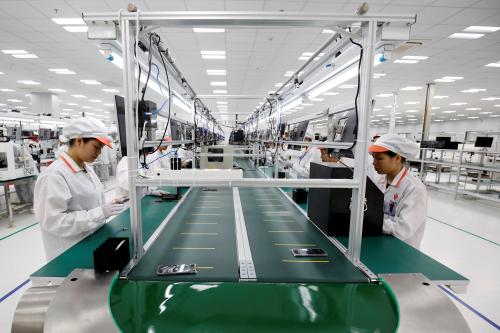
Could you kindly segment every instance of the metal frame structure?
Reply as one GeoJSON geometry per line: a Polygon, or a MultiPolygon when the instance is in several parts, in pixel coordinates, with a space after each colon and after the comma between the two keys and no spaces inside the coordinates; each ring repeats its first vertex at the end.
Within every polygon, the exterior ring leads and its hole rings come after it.
{"type": "MultiPolygon", "coordinates": [[[[324,28],[361,22],[361,32],[364,55],[361,65],[361,85],[358,115],[358,137],[356,145],[354,176],[352,180],[319,180],[304,179],[294,180],[281,180],[243,179],[239,181],[213,182],[209,185],[278,187],[287,186],[316,187],[337,187],[352,188],[352,205],[351,224],[347,256],[355,266],[360,266],[360,258],[366,176],[366,162],[368,138],[368,123],[372,97],[371,87],[375,46],[378,25],[393,23],[412,25],[416,20],[416,15],[389,14],[385,15],[375,14],[358,15],[319,13],[236,12],[121,12],[115,13],[84,14],[83,18],[89,26],[110,21],[119,24],[123,51],[123,73],[125,96],[127,144],[129,151],[128,157],[131,218],[131,226],[133,238],[133,248],[132,267],[143,255],[142,223],[138,187],[150,185],[166,185],[160,180],[141,180],[137,178],[138,152],[138,142],[134,122],[134,109],[138,96],[136,86],[133,37],[137,35],[138,25],[177,27],[210,26],[294,27],[319,27],[324,28]]],[[[276,120],[280,120],[282,107],[278,104],[276,120]]],[[[201,182],[189,186],[207,186],[201,182]]]]}

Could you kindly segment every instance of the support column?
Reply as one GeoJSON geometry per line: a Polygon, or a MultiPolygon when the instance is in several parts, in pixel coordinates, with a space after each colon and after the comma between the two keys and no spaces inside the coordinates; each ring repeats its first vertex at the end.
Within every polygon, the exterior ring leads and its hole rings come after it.
{"type": "Polygon", "coordinates": [[[60,114],[60,103],[58,95],[53,93],[43,92],[31,92],[30,94],[33,112],[40,114],[49,115],[53,117],[58,118],[60,114]]]}
{"type": "Polygon", "coordinates": [[[363,57],[361,65],[360,95],[358,102],[358,128],[355,152],[354,179],[359,181],[359,187],[352,190],[352,199],[347,257],[354,265],[359,266],[360,260],[365,200],[366,178],[368,139],[368,127],[372,104],[372,91],[371,87],[373,72],[373,64],[375,53],[375,49],[377,22],[371,21],[367,25],[363,26],[362,31],[363,38],[362,42],[363,48],[363,57]]]}
{"type": "Polygon", "coordinates": [[[395,120],[396,114],[398,110],[398,96],[397,92],[394,92],[393,95],[393,103],[392,110],[390,116],[389,133],[394,134],[396,133],[395,126],[396,121],[395,120]]]}
{"type": "Polygon", "coordinates": [[[136,179],[138,176],[138,167],[139,163],[138,156],[138,143],[135,122],[136,102],[138,98],[137,93],[137,76],[134,58],[134,49],[135,23],[122,18],[120,23],[122,40],[123,54],[123,70],[125,97],[125,109],[127,153],[130,207],[131,230],[133,247],[132,258],[133,267],[139,261],[143,254],[143,244],[142,219],[139,200],[141,199],[139,192],[140,188],[136,187],[136,179]]]}
{"type": "Polygon", "coordinates": [[[276,139],[274,140],[275,144],[275,148],[274,165],[274,178],[278,178],[279,167],[278,163],[279,159],[279,151],[281,139],[280,136],[280,128],[282,109],[282,101],[276,98],[276,136],[278,136],[277,141],[276,139]]]}
{"type": "Polygon", "coordinates": [[[432,110],[432,104],[431,102],[434,95],[434,87],[435,87],[434,83],[428,83],[427,85],[426,94],[426,98],[423,119],[423,123],[421,141],[428,141],[429,135],[430,126],[432,110]]]}

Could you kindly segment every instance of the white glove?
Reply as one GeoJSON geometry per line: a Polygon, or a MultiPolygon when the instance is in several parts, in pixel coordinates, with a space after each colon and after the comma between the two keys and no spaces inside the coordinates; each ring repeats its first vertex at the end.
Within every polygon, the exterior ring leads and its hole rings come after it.
{"type": "Polygon", "coordinates": [[[105,218],[107,218],[111,216],[116,215],[122,212],[124,209],[125,208],[123,204],[111,203],[105,203],[105,204],[101,206],[105,218]]]}

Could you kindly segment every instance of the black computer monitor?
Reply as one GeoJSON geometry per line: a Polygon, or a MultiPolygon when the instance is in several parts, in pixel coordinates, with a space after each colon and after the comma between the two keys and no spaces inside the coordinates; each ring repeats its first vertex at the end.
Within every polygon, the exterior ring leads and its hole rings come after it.
{"type": "Polygon", "coordinates": [[[475,143],[474,147],[490,148],[492,147],[493,139],[493,137],[477,137],[475,143]]]}
{"type": "Polygon", "coordinates": [[[173,119],[170,119],[170,123],[171,135],[172,140],[177,141],[182,140],[182,135],[183,135],[181,123],[173,119]]]}
{"type": "MultiPolygon", "coordinates": [[[[346,109],[334,113],[329,116],[329,129],[330,133],[328,135],[331,140],[335,142],[355,142],[357,138],[357,122],[355,108],[354,107],[346,109]]],[[[353,153],[351,149],[329,149],[329,153],[332,154],[340,155],[352,158],[354,157],[353,153]]]]}
{"type": "Polygon", "coordinates": [[[120,146],[121,156],[127,156],[126,133],[125,109],[124,98],[115,94],[115,104],[117,119],[118,131],[120,146]]]}
{"type": "Polygon", "coordinates": [[[451,137],[436,137],[436,141],[450,142],[451,141],[451,137]]]}
{"type": "MultiPolygon", "coordinates": [[[[348,236],[350,224],[352,190],[345,188],[310,188],[308,196],[308,218],[327,234],[331,236],[348,236]]],[[[384,212],[383,214],[384,195],[375,183],[367,176],[366,183],[366,193],[365,191],[366,205],[363,226],[363,236],[382,235],[384,212]]],[[[316,163],[312,162],[310,170],[310,179],[352,179],[353,175],[353,170],[338,163],[316,163]]]]}
{"type": "Polygon", "coordinates": [[[44,128],[40,128],[38,132],[39,132],[39,140],[49,140],[51,137],[51,130],[49,129],[44,128]]]}

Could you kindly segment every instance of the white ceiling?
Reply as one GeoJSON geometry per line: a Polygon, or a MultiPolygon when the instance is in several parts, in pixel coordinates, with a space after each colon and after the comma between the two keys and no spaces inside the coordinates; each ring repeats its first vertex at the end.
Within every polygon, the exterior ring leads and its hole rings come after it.
{"type": "MultiPolygon", "coordinates": [[[[489,63],[500,61],[500,31],[489,33],[477,40],[447,39],[450,34],[458,32],[471,25],[500,26],[500,0],[375,0],[369,1],[371,13],[417,13],[417,22],[412,29],[412,39],[423,41],[423,45],[398,56],[376,68],[375,73],[386,73],[385,77],[374,80],[374,94],[398,92],[401,115],[397,122],[405,122],[408,115],[415,115],[419,119],[424,106],[426,84],[444,76],[461,76],[465,79],[449,83],[436,83],[434,95],[447,95],[446,99],[433,99],[433,106],[440,107],[435,113],[435,119],[447,120],[475,116],[486,118],[500,114],[500,101],[485,101],[480,99],[500,95],[500,68],[483,66],[489,63]],[[397,64],[392,62],[405,54],[430,57],[416,64],[397,64]],[[411,92],[400,91],[405,86],[423,86],[422,90],[411,92]],[[472,88],[483,88],[486,92],[466,93],[460,92],[472,88]],[[449,106],[456,101],[468,103],[460,106],[449,106]],[[412,101],[421,103],[413,105],[403,104],[412,101]],[[480,110],[464,110],[467,108],[480,108],[480,110]],[[419,112],[405,113],[413,109],[419,112]],[[450,110],[456,113],[442,113],[450,110]]],[[[50,19],[58,17],[79,17],[82,12],[101,12],[116,11],[127,6],[129,0],[10,0],[2,0],[0,15],[0,49],[23,49],[38,55],[38,59],[18,59],[0,52],[0,89],[12,89],[16,92],[0,92],[0,110],[23,106],[30,110],[28,93],[32,91],[46,91],[50,88],[66,89],[67,93],[59,93],[64,108],[72,109],[70,115],[81,111],[80,106],[90,106],[99,110],[112,110],[113,97],[112,93],[102,92],[103,88],[118,88],[122,94],[122,71],[99,55],[95,42],[88,41],[85,33],[69,33],[50,19]],[[48,68],[67,68],[77,75],[60,75],[50,72],[48,68]],[[104,83],[98,86],[81,84],[80,79],[93,79],[104,83]],[[18,80],[32,80],[42,83],[34,87],[17,83],[18,80]],[[23,103],[11,103],[6,99],[21,99],[23,103]],[[86,95],[86,99],[73,98],[74,94],[86,95]],[[102,103],[91,103],[88,99],[99,99],[102,103]],[[79,106],[67,106],[66,103],[77,103],[79,106]]],[[[227,81],[228,94],[260,95],[263,99],[269,91],[276,89],[275,84],[287,80],[283,73],[298,69],[303,62],[297,59],[303,52],[314,52],[330,35],[321,33],[321,29],[270,29],[228,28],[225,33],[195,33],[190,29],[161,29],[161,35],[180,69],[199,95],[212,94],[211,81],[227,81]],[[200,55],[200,50],[226,50],[226,60],[203,60],[200,55]],[[227,76],[208,76],[205,69],[227,69],[227,76]]],[[[353,13],[362,1],[334,0],[294,0],[286,1],[236,0],[144,0],[133,2],[143,11],[183,10],[278,11],[353,13]]],[[[352,101],[356,89],[334,89],[338,96],[320,96],[326,100],[294,113],[293,117],[320,111],[326,108],[352,101]]],[[[217,114],[216,100],[206,100],[205,104],[213,110],[219,119],[234,119],[234,113],[239,113],[240,120],[253,111],[259,100],[229,100],[229,115],[217,114]]],[[[375,117],[383,123],[392,98],[377,98],[375,117]]]]}

